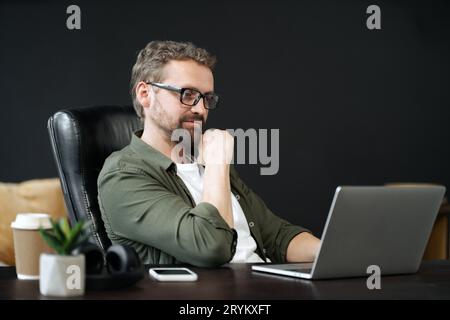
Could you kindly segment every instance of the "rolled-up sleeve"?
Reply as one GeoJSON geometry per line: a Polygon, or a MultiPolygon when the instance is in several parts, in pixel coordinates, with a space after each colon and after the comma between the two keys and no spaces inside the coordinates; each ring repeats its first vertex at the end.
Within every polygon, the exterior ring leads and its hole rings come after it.
{"type": "Polygon", "coordinates": [[[282,263],[286,261],[287,248],[291,240],[297,235],[303,232],[307,232],[311,233],[309,230],[291,223],[274,214],[266,205],[264,201],[254,192],[240,179],[239,175],[234,167],[232,167],[232,171],[233,181],[247,198],[250,207],[256,220],[258,221],[257,225],[260,232],[266,254],[272,262],[282,263]]]}
{"type": "Polygon", "coordinates": [[[230,228],[220,214],[215,206],[206,202],[200,202],[194,208],[190,206],[179,196],[170,191],[154,178],[139,168],[124,168],[104,174],[99,181],[99,203],[101,204],[103,213],[116,235],[157,248],[173,256],[181,262],[199,266],[209,267],[221,265],[230,261],[236,251],[237,236],[236,231],[230,228]]]}
{"type": "Polygon", "coordinates": [[[282,263],[286,262],[287,249],[290,242],[295,236],[303,232],[310,232],[310,231],[302,227],[292,224],[276,215],[266,206],[264,202],[257,194],[252,191],[250,191],[251,202],[261,215],[260,229],[266,251],[267,256],[274,262],[282,263]]]}

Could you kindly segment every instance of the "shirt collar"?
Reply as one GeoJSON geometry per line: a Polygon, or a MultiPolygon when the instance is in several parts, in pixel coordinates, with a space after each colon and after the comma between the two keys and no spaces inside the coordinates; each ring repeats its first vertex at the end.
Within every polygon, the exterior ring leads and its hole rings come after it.
{"type": "Polygon", "coordinates": [[[173,163],[171,159],[166,156],[159,151],[148,144],[141,139],[142,134],[144,130],[138,130],[133,133],[130,145],[133,150],[141,156],[143,160],[153,166],[157,166],[167,171],[171,167],[173,163]]]}

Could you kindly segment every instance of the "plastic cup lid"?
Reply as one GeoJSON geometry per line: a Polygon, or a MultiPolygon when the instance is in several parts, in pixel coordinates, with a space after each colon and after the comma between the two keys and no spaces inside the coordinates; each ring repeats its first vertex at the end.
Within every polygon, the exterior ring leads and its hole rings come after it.
{"type": "Polygon", "coordinates": [[[50,215],[43,213],[20,213],[16,215],[16,220],[11,223],[11,227],[15,229],[36,230],[40,228],[48,229],[52,228],[50,220],[50,215]]]}

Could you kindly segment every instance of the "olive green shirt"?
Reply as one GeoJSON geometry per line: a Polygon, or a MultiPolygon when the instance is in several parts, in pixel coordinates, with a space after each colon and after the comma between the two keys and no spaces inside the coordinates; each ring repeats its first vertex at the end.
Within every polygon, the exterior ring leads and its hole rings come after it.
{"type": "MultiPolygon", "coordinates": [[[[113,243],[132,246],[137,252],[144,264],[169,264],[186,263],[198,266],[211,267],[221,265],[230,261],[235,253],[237,241],[237,232],[228,226],[215,206],[207,202],[201,202],[196,205],[188,189],[176,172],[176,165],[167,157],[140,139],[142,130],[133,134],[130,144],[121,150],[113,153],[107,158],[98,178],[98,198],[102,216],[108,236],[113,243]]],[[[295,235],[308,230],[291,224],[272,213],[258,196],[243,183],[232,165],[230,171],[231,190],[238,200],[249,224],[251,234],[257,243],[256,253],[265,261],[267,257],[273,262],[285,262],[288,244],[295,235]]]]}

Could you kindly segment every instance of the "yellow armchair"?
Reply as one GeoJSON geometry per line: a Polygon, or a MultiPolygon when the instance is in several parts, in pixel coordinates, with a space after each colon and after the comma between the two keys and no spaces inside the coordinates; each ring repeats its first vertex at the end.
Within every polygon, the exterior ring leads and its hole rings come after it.
{"type": "Polygon", "coordinates": [[[67,215],[59,179],[54,178],[46,179],[31,180],[19,183],[0,183],[0,261],[8,265],[14,265],[15,263],[12,230],[10,226],[12,221],[15,219],[16,214],[20,212],[25,213],[42,212],[50,214],[54,218],[63,217],[67,215]]]}

